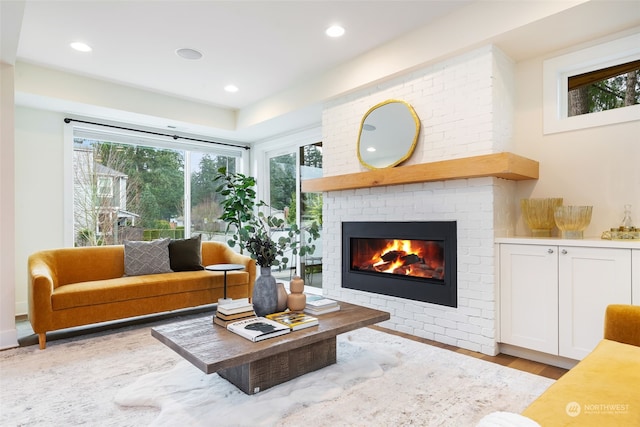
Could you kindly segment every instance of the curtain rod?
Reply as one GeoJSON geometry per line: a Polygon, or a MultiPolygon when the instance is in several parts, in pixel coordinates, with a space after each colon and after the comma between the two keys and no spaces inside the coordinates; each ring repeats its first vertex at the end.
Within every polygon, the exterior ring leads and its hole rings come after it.
{"type": "Polygon", "coordinates": [[[238,148],[243,148],[248,151],[250,148],[249,146],[237,145],[223,142],[211,141],[200,139],[168,134],[157,132],[136,129],[113,125],[87,121],[77,119],[69,118],[64,118],[64,122],[68,124],[73,121],[75,122],[94,125],[103,126],[123,130],[138,132],[160,136],[169,137],[175,140],[181,139],[185,140],[208,143],[221,145],[233,147],[238,148]]]}

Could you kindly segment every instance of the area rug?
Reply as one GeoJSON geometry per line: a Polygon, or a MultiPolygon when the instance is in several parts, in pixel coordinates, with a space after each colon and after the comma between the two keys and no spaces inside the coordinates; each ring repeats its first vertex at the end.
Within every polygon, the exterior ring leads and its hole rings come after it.
{"type": "Polygon", "coordinates": [[[152,337],[148,325],[50,343],[44,352],[33,346],[0,352],[0,425],[7,426],[75,425],[80,424],[103,426],[301,426],[474,426],[486,415],[495,411],[520,412],[549,386],[553,380],[520,371],[368,328],[361,329],[338,337],[338,363],[251,396],[246,395],[217,375],[205,375],[152,337]]]}

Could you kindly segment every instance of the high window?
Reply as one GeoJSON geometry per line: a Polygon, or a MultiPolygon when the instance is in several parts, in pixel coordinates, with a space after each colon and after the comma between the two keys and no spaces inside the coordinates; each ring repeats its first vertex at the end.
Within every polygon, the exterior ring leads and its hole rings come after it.
{"type": "Polygon", "coordinates": [[[640,116],[640,85],[637,80],[640,69],[640,34],[635,34],[546,60],[543,65],[543,105],[544,133],[548,134],[638,120],[640,116]]]}
{"type": "Polygon", "coordinates": [[[202,233],[204,240],[224,240],[225,227],[218,219],[220,215],[219,196],[215,191],[214,177],[220,166],[235,172],[241,166],[242,153],[240,148],[220,148],[212,144],[176,142],[159,138],[149,138],[134,134],[103,131],[99,128],[75,127],[73,131],[73,241],[75,246],[120,244],[127,240],[150,240],[161,237],[180,238],[202,233]]]}
{"type": "Polygon", "coordinates": [[[640,64],[640,60],[626,63],[568,77],[568,116],[593,113],[640,104],[640,64]]]}

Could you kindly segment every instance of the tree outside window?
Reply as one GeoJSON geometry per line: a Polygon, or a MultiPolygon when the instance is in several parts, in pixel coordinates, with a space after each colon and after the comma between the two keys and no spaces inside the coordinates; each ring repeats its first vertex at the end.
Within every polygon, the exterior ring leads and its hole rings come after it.
{"type": "Polygon", "coordinates": [[[219,155],[212,151],[198,151],[196,146],[188,150],[180,150],[83,138],[74,138],[73,162],[74,174],[74,225],[76,246],[120,244],[127,240],[150,240],[163,237],[178,238],[202,233],[204,240],[224,240],[224,228],[219,219],[221,213],[219,196],[216,192],[214,178],[218,169],[224,166],[232,172],[236,171],[238,157],[230,155],[219,155]],[[185,189],[187,185],[185,178],[190,180],[190,204],[186,204],[185,189]],[[185,166],[188,162],[191,168],[185,176],[185,166]],[[185,205],[190,211],[185,222],[185,205]]]}
{"type": "Polygon", "coordinates": [[[640,82],[638,78],[640,71],[640,60],[573,76],[568,78],[568,117],[609,110],[633,105],[640,104],[640,82]]]}

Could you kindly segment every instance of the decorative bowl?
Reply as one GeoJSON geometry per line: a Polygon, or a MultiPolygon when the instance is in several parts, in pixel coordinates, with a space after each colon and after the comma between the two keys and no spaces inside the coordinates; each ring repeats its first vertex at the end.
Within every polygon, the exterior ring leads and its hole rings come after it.
{"type": "Polygon", "coordinates": [[[563,198],[533,198],[531,199],[521,199],[520,203],[524,219],[531,230],[533,237],[547,237],[551,236],[551,232],[555,225],[554,212],[555,208],[562,205],[563,198]]]}
{"type": "Polygon", "coordinates": [[[583,232],[590,223],[592,214],[592,206],[560,206],[555,208],[554,215],[557,227],[561,230],[562,238],[571,239],[583,239],[583,232]]]}

